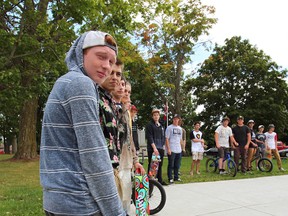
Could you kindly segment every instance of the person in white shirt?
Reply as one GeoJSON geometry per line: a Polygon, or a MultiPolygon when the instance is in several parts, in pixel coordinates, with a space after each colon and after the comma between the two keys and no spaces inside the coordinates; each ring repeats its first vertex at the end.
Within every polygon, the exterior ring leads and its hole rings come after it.
{"type": "Polygon", "coordinates": [[[179,171],[181,159],[182,149],[181,149],[182,129],[179,125],[180,116],[176,113],[173,118],[173,124],[172,124],[167,127],[165,135],[166,139],[166,147],[168,159],[168,165],[167,172],[170,185],[171,184],[175,182],[173,181],[182,181],[179,177],[179,171]],[[172,172],[174,172],[174,179],[172,176],[172,172]]]}
{"type": "Polygon", "coordinates": [[[222,120],[222,125],[218,126],[216,130],[215,131],[214,137],[217,149],[218,149],[219,160],[218,162],[219,168],[219,172],[220,174],[224,174],[228,173],[225,171],[225,164],[223,163],[223,159],[224,159],[229,147],[229,141],[235,142],[233,135],[232,130],[228,125],[230,121],[229,117],[224,117],[222,120]]]}
{"type": "Polygon", "coordinates": [[[268,132],[265,133],[266,138],[265,143],[265,144],[267,151],[267,158],[268,158],[272,160],[272,154],[273,154],[277,161],[278,169],[281,171],[285,171],[283,167],[282,168],[282,163],[277,147],[277,133],[274,132],[275,128],[274,124],[269,124],[268,128],[268,132]]]}
{"type": "Polygon", "coordinates": [[[202,133],[199,129],[200,129],[200,122],[195,122],[194,125],[194,131],[193,129],[190,133],[191,146],[192,158],[192,162],[191,166],[190,175],[193,176],[194,167],[196,166],[196,173],[199,174],[200,174],[200,162],[203,158],[205,143],[204,139],[202,137],[203,134],[202,133]]]}

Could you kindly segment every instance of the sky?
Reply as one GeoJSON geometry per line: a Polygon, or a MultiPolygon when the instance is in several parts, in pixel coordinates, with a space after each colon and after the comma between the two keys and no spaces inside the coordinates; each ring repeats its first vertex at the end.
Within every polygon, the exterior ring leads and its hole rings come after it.
{"type": "MultiPolygon", "coordinates": [[[[208,39],[219,45],[224,45],[225,38],[230,38],[234,36],[240,36],[244,39],[248,39],[251,44],[256,46],[259,50],[263,50],[265,54],[271,57],[278,65],[288,69],[288,15],[287,11],[288,5],[288,0],[208,0],[201,0],[202,4],[207,5],[212,5],[216,8],[216,12],[214,16],[218,21],[209,31],[210,35],[201,39],[208,39]]],[[[211,52],[207,52],[200,48],[198,48],[195,55],[192,58],[194,64],[201,63],[209,56],[211,52]]]]}

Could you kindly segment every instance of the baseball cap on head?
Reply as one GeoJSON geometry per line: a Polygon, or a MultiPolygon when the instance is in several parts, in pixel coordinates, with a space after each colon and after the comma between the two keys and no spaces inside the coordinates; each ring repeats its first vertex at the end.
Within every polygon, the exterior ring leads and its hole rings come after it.
{"type": "Polygon", "coordinates": [[[135,105],[132,105],[130,109],[132,112],[132,110],[138,112],[138,110],[135,105]]]}
{"type": "Polygon", "coordinates": [[[259,128],[264,128],[264,125],[259,125],[258,128],[261,129],[259,128]]]}
{"type": "Polygon", "coordinates": [[[268,128],[275,128],[275,125],[274,124],[270,124],[269,123],[268,128]]]}
{"type": "Polygon", "coordinates": [[[247,124],[254,123],[255,123],[254,120],[249,120],[247,123],[247,124]]]}
{"type": "Polygon", "coordinates": [[[222,122],[225,122],[223,121],[228,120],[230,123],[230,118],[228,116],[224,116],[226,117],[223,117],[222,122]]]}
{"type": "Polygon", "coordinates": [[[158,112],[160,115],[160,110],[156,108],[153,108],[151,113],[153,116],[153,113],[158,112]]]}
{"type": "Polygon", "coordinates": [[[244,120],[244,117],[240,115],[240,116],[237,117],[237,120],[241,119],[244,120]]]}
{"type": "Polygon", "coordinates": [[[104,32],[98,31],[89,31],[84,39],[83,45],[82,49],[84,49],[96,46],[106,46],[110,48],[116,52],[116,56],[118,53],[118,48],[115,39],[109,34],[104,32]]]}

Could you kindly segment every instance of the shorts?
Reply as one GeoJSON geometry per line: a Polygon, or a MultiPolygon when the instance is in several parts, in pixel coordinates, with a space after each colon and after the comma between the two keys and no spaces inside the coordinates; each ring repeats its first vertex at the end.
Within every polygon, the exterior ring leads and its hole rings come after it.
{"type": "Polygon", "coordinates": [[[226,154],[227,154],[228,151],[229,153],[229,149],[226,147],[220,147],[218,150],[218,154],[219,158],[223,158],[224,159],[226,154]]]}
{"type": "Polygon", "coordinates": [[[195,160],[202,160],[203,158],[203,152],[192,152],[192,159],[195,160]]]}

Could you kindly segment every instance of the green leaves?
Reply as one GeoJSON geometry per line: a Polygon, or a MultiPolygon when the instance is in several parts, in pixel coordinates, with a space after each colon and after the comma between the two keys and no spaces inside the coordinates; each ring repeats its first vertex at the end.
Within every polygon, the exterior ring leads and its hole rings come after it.
{"type": "Polygon", "coordinates": [[[281,71],[275,62],[273,62],[269,56],[265,55],[263,51],[259,50],[254,46],[250,44],[248,40],[242,40],[241,37],[234,37],[225,40],[225,45],[221,47],[216,45],[214,52],[204,63],[199,72],[199,77],[189,80],[185,86],[189,86],[197,98],[197,105],[204,104],[205,110],[199,115],[211,131],[223,115],[228,115],[235,123],[237,115],[242,114],[248,119],[254,119],[257,125],[261,124],[268,125],[270,122],[276,124],[276,129],[281,133],[287,125],[287,108],[286,103],[287,99],[287,85],[284,79],[286,75],[286,71],[281,71]]]}

